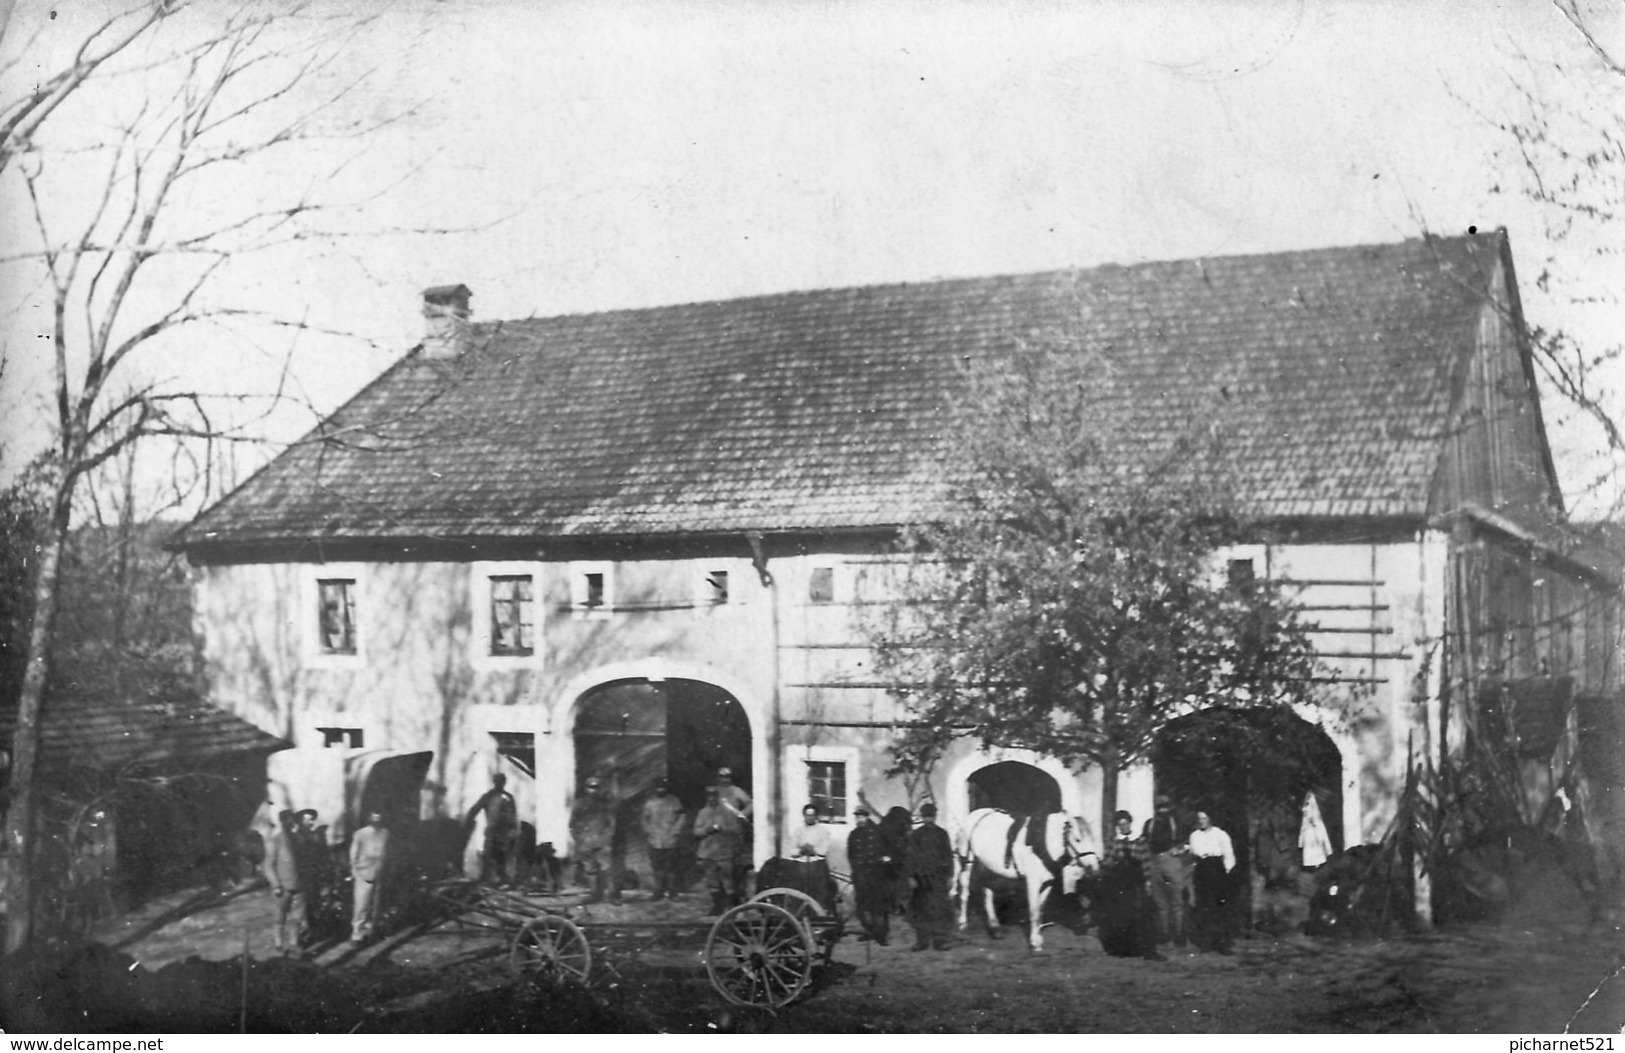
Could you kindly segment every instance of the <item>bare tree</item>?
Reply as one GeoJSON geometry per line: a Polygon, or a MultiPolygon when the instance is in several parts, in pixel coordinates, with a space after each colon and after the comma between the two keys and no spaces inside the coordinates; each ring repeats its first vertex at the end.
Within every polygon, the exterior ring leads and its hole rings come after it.
{"type": "Polygon", "coordinates": [[[353,98],[366,73],[348,69],[352,44],[369,23],[344,14],[326,15],[313,4],[188,6],[176,0],[128,0],[128,7],[103,17],[64,53],[55,14],[36,4],[29,15],[0,7],[0,47],[14,56],[0,74],[31,77],[41,54],[71,54],[64,66],[0,111],[0,177],[32,219],[34,245],[19,245],[14,231],[0,263],[16,287],[38,288],[49,310],[47,390],[40,393],[51,409],[52,442],[47,457],[48,526],[41,544],[11,770],[7,844],[10,861],[6,949],[15,952],[29,942],[35,893],[30,866],[36,847],[38,737],[64,544],[94,473],[154,440],[191,444],[207,458],[218,442],[247,438],[254,418],[287,394],[280,381],[245,413],[250,399],[160,373],[150,356],[164,349],[207,347],[285,353],[293,331],[313,328],[248,297],[240,272],[258,266],[260,277],[289,266],[288,251],[339,236],[340,210],[357,204],[333,199],[334,178],[354,157],[360,136],[411,114],[409,110],[382,117],[353,98]],[[238,188],[257,176],[270,190],[247,196],[238,188]]]}
{"type": "Polygon", "coordinates": [[[1530,326],[1526,333],[1542,376],[1572,430],[1585,436],[1587,472],[1579,484],[1589,507],[1614,520],[1625,513],[1625,383],[1625,343],[1617,336],[1618,284],[1625,248],[1618,235],[1625,213],[1625,59],[1616,32],[1625,22],[1619,5],[1550,0],[1572,31],[1573,57],[1545,63],[1525,55],[1526,70],[1514,83],[1522,104],[1512,113],[1481,114],[1505,134],[1502,159],[1511,176],[1491,188],[1493,192],[1520,196],[1537,207],[1546,242],[1553,247],[1530,283],[1538,294],[1558,302],[1570,320],[1561,327],[1530,326]]]}

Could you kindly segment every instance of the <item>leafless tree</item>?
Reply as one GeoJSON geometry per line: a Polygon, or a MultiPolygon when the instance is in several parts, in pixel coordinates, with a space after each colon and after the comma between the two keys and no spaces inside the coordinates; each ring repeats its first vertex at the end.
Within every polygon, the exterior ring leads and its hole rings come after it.
{"type": "Polygon", "coordinates": [[[35,892],[30,874],[36,839],[38,737],[63,548],[95,473],[153,442],[186,443],[206,459],[218,444],[247,437],[253,417],[289,393],[280,382],[251,403],[199,381],[160,374],[150,357],[159,350],[257,347],[276,356],[310,326],[244,294],[243,271],[258,266],[258,278],[286,272],[292,253],[309,244],[331,244],[357,202],[335,199],[338,174],[359,155],[362,137],[413,113],[398,107],[384,116],[356,96],[369,71],[354,69],[355,42],[370,22],[308,2],[244,5],[130,0],[86,29],[82,10],[60,20],[43,4],[0,2],[0,81],[17,100],[0,109],[0,188],[18,202],[34,229],[9,233],[0,271],[13,288],[37,289],[49,316],[40,402],[49,406],[53,435],[47,460],[49,524],[41,547],[11,769],[6,848],[10,858],[6,948],[13,952],[29,942],[35,892]],[[53,55],[67,55],[58,73],[42,77],[38,68],[53,55]],[[270,191],[246,195],[241,188],[255,179],[270,191]],[[75,30],[83,35],[66,46],[59,37],[75,30]]]}
{"type": "Polygon", "coordinates": [[[1586,438],[1587,475],[1581,482],[1591,508],[1614,520],[1625,514],[1625,486],[1620,485],[1625,462],[1625,393],[1618,378],[1625,363],[1625,347],[1615,325],[1621,304],[1617,284],[1625,252],[1619,233],[1625,213],[1625,55],[1620,54],[1625,7],[1616,0],[1549,0],[1572,32],[1570,56],[1545,63],[1525,55],[1525,68],[1514,81],[1521,104],[1511,113],[1482,114],[1505,134],[1501,169],[1513,173],[1491,190],[1521,197],[1537,207],[1546,242],[1553,247],[1534,275],[1533,289],[1559,304],[1570,320],[1561,326],[1530,326],[1527,335],[1548,389],[1559,397],[1558,413],[1586,438]]]}

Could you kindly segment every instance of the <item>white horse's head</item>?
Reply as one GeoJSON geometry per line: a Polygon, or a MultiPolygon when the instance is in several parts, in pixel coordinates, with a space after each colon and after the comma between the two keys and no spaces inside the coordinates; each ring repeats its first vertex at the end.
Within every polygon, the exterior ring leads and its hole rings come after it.
{"type": "Polygon", "coordinates": [[[1081,869],[1085,875],[1092,875],[1099,869],[1098,856],[1094,845],[1088,834],[1088,827],[1080,816],[1066,816],[1063,825],[1063,839],[1066,863],[1081,869]]]}

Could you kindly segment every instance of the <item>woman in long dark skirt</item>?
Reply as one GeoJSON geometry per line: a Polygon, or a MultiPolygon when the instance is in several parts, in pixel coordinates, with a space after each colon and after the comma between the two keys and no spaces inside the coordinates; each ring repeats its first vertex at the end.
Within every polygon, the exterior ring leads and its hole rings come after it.
{"type": "Polygon", "coordinates": [[[1230,909],[1230,892],[1236,860],[1231,839],[1226,832],[1212,824],[1211,816],[1205,811],[1197,811],[1197,827],[1190,835],[1188,848],[1195,861],[1193,880],[1194,900],[1191,917],[1191,940],[1199,950],[1212,950],[1222,954],[1231,954],[1230,909]]]}

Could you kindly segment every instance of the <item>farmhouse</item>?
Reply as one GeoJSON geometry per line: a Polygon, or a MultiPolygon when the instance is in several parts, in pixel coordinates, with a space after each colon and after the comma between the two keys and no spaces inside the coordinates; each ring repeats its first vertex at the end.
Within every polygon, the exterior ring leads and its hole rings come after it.
{"type": "MultiPolygon", "coordinates": [[[[1096,814],[1100,777],[1027,752],[962,747],[917,785],[887,778],[889,741],[908,711],[869,668],[861,614],[888,601],[884,572],[899,525],[943,512],[943,422],[969,360],[994,360],[1018,342],[1064,328],[1105,356],[1116,431],[1149,450],[1216,395],[1240,406],[1232,448],[1243,501],[1270,534],[1224,555],[1230,571],[1294,591],[1315,627],[1327,705],[1303,711],[1296,735],[1313,762],[1298,799],[1262,803],[1229,819],[1252,837],[1279,836],[1265,812],[1295,821],[1311,794],[1337,847],[1383,836],[1411,761],[1458,745],[1464,730],[1518,700],[1531,776],[1585,797],[1593,827],[1620,843],[1618,785],[1577,779],[1571,761],[1581,718],[1616,729],[1620,680],[1617,569],[1568,544],[1505,232],[1371,246],[809,292],[563,317],[474,323],[464,285],[425,291],[426,338],[309,435],[192,523],[175,541],[195,566],[196,618],[209,700],[307,752],[380,750],[431,757],[420,795],[403,805],[422,819],[460,817],[502,770],[536,836],[568,853],[567,813],[587,774],[602,774],[630,801],[663,776],[692,808],[716,767],[727,764],[756,800],[755,857],[770,858],[807,800],[840,825],[860,798],[880,807],[936,800],[948,825],[981,804],[1096,814]]],[[[1118,800],[1143,817],[1157,785],[1182,788],[1176,763],[1125,773],[1118,800]]]]}

